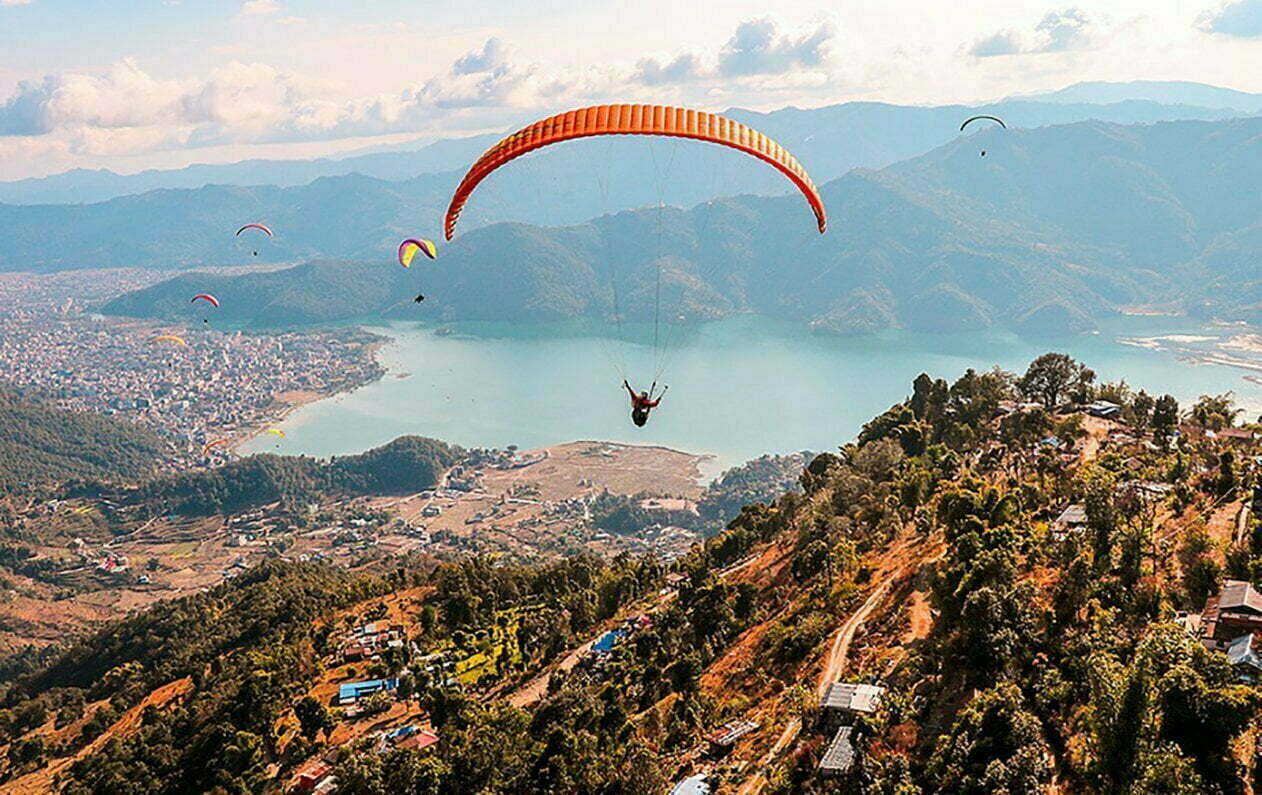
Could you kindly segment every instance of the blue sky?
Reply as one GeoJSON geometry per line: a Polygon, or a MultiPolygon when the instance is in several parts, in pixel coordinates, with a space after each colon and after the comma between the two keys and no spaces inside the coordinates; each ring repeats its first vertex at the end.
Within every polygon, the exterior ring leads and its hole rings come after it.
{"type": "Polygon", "coordinates": [[[281,0],[0,0],[0,179],[46,174],[72,167],[104,167],[122,171],[259,157],[307,157],[402,141],[483,132],[572,104],[617,100],[683,103],[706,108],[814,106],[859,99],[932,104],[979,101],[1055,88],[1081,80],[1194,80],[1262,92],[1262,0],[1085,0],[1071,4],[1033,0],[972,0],[967,5],[920,0],[730,1],[703,4],[666,0],[611,2],[474,0],[454,2],[281,0]]]}

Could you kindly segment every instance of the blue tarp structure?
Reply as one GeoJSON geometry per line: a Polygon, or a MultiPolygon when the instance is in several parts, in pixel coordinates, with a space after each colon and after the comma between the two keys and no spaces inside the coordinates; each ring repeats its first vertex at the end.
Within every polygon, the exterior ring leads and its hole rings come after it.
{"type": "Polygon", "coordinates": [[[338,703],[348,703],[381,690],[395,690],[398,684],[398,679],[378,679],[342,684],[339,688],[338,703]]]}
{"type": "Polygon", "coordinates": [[[622,630],[614,630],[607,633],[598,640],[593,646],[593,650],[599,652],[607,652],[611,651],[618,641],[627,634],[622,630]]]}

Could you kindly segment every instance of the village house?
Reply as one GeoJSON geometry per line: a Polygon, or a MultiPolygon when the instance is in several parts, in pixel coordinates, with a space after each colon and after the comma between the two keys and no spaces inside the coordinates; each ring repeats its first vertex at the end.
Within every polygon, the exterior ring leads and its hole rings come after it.
{"type": "Polygon", "coordinates": [[[384,649],[401,648],[406,644],[406,632],[403,624],[394,624],[387,626],[382,622],[369,622],[355,629],[342,641],[341,654],[343,662],[356,662],[377,657],[384,649]]]}
{"type": "Polygon", "coordinates": [[[1243,635],[1231,642],[1226,651],[1227,656],[1238,679],[1245,683],[1255,683],[1262,679],[1262,641],[1258,641],[1262,633],[1257,634],[1252,633],[1243,635]]]}
{"type": "Polygon", "coordinates": [[[332,775],[333,767],[323,759],[316,759],[305,766],[300,770],[296,779],[295,789],[302,792],[329,792],[336,783],[336,777],[332,775]]]}
{"type": "Polygon", "coordinates": [[[874,714],[886,689],[876,685],[857,683],[834,682],[829,687],[821,703],[823,717],[829,726],[848,725],[852,724],[855,718],[861,715],[867,716],[874,714]]]}
{"type": "Polygon", "coordinates": [[[711,788],[708,782],[708,775],[703,773],[694,775],[675,784],[671,790],[670,795],[710,795],[711,788]]]}
{"type": "Polygon", "coordinates": [[[1099,418],[1108,419],[1118,419],[1123,411],[1121,406],[1110,401],[1102,400],[1098,400],[1086,406],[1085,410],[1088,415],[1099,418]]]}
{"type": "Polygon", "coordinates": [[[378,752],[384,752],[391,749],[401,749],[419,751],[430,747],[438,743],[439,737],[436,732],[414,725],[404,725],[382,735],[378,747],[378,752]]]}
{"type": "Polygon", "coordinates": [[[1218,594],[1209,598],[1201,615],[1201,643],[1210,650],[1226,651],[1232,642],[1245,635],[1262,632],[1262,594],[1253,588],[1250,582],[1238,580],[1226,580],[1218,594]]]}
{"type": "Polygon", "coordinates": [[[1079,504],[1072,504],[1067,506],[1057,518],[1052,523],[1052,532],[1057,538],[1073,531],[1079,530],[1087,526],[1088,520],[1085,505],[1079,504]]]}
{"type": "Polygon", "coordinates": [[[855,751],[851,737],[853,730],[853,726],[841,726],[837,731],[833,739],[826,750],[819,765],[819,770],[821,777],[828,778],[840,777],[850,771],[855,759],[855,751]]]}
{"type": "Polygon", "coordinates": [[[1218,438],[1233,442],[1245,443],[1252,442],[1256,437],[1256,433],[1252,430],[1245,428],[1233,428],[1220,429],[1217,433],[1218,438]]]}
{"type": "Polygon", "coordinates": [[[726,755],[735,745],[741,739],[757,729],[759,724],[750,720],[739,720],[727,723],[707,735],[708,751],[710,755],[716,757],[726,755]]]}
{"type": "Polygon", "coordinates": [[[366,696],[382,691],[391,692],[398,688],[398,679],[376,679],[342,684],[339,688],[338,699],[338,706],[345,706],[354,704],[366,696]]]}

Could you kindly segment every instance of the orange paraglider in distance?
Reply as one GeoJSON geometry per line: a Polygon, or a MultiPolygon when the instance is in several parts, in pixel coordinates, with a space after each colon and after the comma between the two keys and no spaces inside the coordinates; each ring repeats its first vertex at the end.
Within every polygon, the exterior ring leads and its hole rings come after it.
{"type": "Polygon", "coordinates": [[[551,144],[580,138],[604,135],[643,135],[687,138],[726,146],[753,156],[770,164],[792,181],[805,197],[815,215],[820,233],[826,230],[826,214],[822,199],[809,175],[792,154],[768,137],[739,122],[712,113],[669,106],[621,104],[596,106],[571,110],[534,123],[513,133],[492,146],[473,164],[455,191],[446,215],[444,228],[446,239],[452,238],[457,220],[469,197],[480,182],[499,167],[522,155],[551,144]]]}
{"type": "Polygon", "coordinates": [[[208,456],[211,450],[218,446],[229,445],[231,442],[227,439],[216,439],[204,445],[201,454],[203,458],[208,456]]]}

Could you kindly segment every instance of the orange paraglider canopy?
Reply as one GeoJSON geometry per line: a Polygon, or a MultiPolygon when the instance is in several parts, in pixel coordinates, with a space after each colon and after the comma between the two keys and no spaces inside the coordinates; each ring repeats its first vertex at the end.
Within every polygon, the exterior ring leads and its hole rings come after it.
{"type": "Polygon", "coordinates": [[[794,183],[806,198],[817,220],[820,233],[826,230],[826,214],[821,197],[809,175],[792,154],[767,136],[741,123],[712,113],[669,106],[621,104],[595,106],[567,111],[534,123],[513,133],[492,146],[474,163],[455,191],[445,218],[445,235],[448,240],[452,238],[457,220],[469,197],[480,182],[499,167],[522,155],[551,144],[580,138],[604,135],[641,135],[679,137],[709,142],[729,147],[761,159],[776,168],[794,183]]]}

